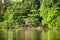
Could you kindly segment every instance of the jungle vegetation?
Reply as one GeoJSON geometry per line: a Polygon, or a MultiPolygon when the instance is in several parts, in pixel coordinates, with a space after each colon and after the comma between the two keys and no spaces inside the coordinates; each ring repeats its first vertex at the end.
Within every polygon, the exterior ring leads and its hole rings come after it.
{"type": "Polygon", "coordinates": [[[21,25],[23,21],[21,20],[24,15],[27,19],[28,18],[31,22],[31,24],[38,25],[47,25],[48,28],[52,28],[55,27],[59,28],[60,26],[60,0],[12,0],[14,1],[10,0],[2,0],[4,1],[0,0],[0,29],[6,29],[13,28],[17,28],[21,26],[19,25],[21,25]]]}

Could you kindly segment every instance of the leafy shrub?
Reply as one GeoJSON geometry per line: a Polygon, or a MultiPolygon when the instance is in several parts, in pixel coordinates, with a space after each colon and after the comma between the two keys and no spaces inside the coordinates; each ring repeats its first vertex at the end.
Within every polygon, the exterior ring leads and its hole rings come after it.
{"type": "Polygon", "coordinates": [[[53,1],[55,0],[42,0],[41,6],[40,9],[40,14],[42,15],[39,15],[43,18],[42,23],[43,24],[47,24],[49,28],[58,27],[60,27],[60,24],[59,26],[60,22],[60,11],[59,13],[60,9],[60,5],[59,7],[60,3],[60,1],[59,0],[53,1]]]}

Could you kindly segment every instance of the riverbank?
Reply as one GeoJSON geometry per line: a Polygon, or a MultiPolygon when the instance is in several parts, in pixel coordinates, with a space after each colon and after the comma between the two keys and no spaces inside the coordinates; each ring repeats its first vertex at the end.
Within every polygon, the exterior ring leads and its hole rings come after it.
{"type": "Polygon", "coordinates": [[[48,30],[60,30],[60,28],[49,28],[37,27],[21,27],[16,30],[22,30],[22,29],[26,30],[30,29],[31,30],[37,30],[41,31],[48,30]]]}

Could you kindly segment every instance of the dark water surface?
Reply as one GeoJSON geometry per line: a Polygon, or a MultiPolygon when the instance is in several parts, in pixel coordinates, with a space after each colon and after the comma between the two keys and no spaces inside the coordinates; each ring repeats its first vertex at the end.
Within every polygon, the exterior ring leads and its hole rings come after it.
{"type": "Polygon", "coordinates": [[[1,30],[0,28],[0,40],[60,40],[60,31],[56,30],[50,30],[44,31],[34,30],[28,29],[30,30],[23,30],[25,29],[20,30],[14,29],[16,30],[9,30],[9,31],[5,29],[6,30],[1,30]]]}

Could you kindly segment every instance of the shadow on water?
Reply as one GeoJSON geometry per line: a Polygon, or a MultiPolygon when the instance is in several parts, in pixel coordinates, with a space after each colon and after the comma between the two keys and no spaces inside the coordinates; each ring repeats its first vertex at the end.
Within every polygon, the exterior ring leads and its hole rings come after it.
{"type": "Polygon", "coordinates": [[[0,28],[0,40],[60,40],[60,31],[56,30],[50,30],[42,31],[29,29],[27,30],[24,29],[20,30],[14,29],[16,30],[12,30],[6,31],[8,30],[1,30],[0,28]]]}

